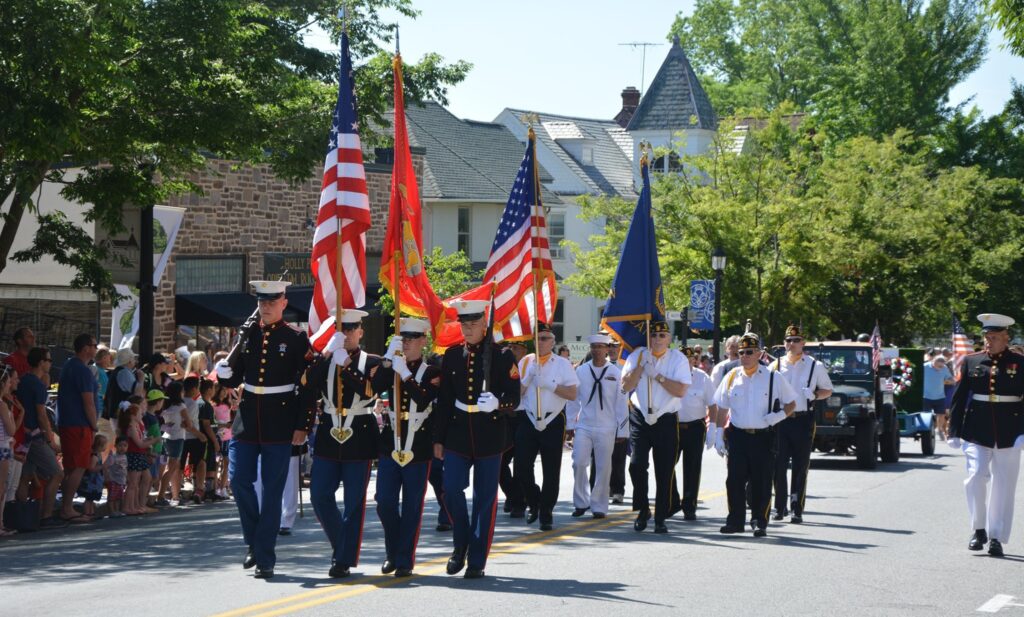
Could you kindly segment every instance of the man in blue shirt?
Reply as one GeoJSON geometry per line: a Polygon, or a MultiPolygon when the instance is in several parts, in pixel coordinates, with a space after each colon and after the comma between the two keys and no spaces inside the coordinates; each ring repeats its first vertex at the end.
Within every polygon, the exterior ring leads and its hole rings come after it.
{"type": "MultiPolygon", "coordinates": [[[[24,410],[24,425],[29,445],[23,470],[22,478],[27,480],[33,473],[45,479],[46,485],[41,510],[42,525],[48,526],[61,524],[52,515],[57,490],[63,478],[63,472],[57,461],[57,454],[61,451],[54,430],[49,421],[45,406],[48,398],[47,385],[52,359],[47,349],[35,346],[27,353],[27,362],[30,370],[20,378],[16,394],[24,410]]],[[[20,494],[23,496],[27,490],[27,483],[23,483],[20,494]]]]}
{"type": "Polygon", "coordinates": [[[63,520],[71,522],[84,522],[89,519],[78,514],[73,507],[74,498],[85,470],[90,462],[93,437],[97,428],[97,409],[98,383],[88,365],[93,361],[97,351],[97,340],[90,334],[82,334],[74,339],[75,356],[68,359],[61,371],[57,404],[58,423],[65,475],[62,486],[63,501],[59,517],[63,520]]]}
{"type": "Polygon", "coordinates": [[[937,353],[934,358],[923,366],[923,401],[925,410],[934,412],[936,416],[936,423],[940,438],[944,440],[946,432],[947,410],[945,391],[945,386],[953,383],[953,376],[947,365],[945,357],[937,353]]]}

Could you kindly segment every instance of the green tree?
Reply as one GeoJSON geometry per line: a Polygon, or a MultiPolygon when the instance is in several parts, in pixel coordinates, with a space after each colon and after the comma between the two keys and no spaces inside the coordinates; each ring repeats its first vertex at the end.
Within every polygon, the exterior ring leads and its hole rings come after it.
{"type": "MultiPolygon", "coordinates": [[[[379,12],[386,9],[414,17],[410,0],[300,0],[286,4],[267,0],[117,0],[98,4],[76,0],[12,0],[0,4],[0,21],[7,25],[0,49],[0,202],[11,200],[0,233],[0,272],[4,267],[22,217],[38,213],[34,195],[45,178],[65,183],[62,196],[86,205],[86,220],[116,231],[121,227],[122,208],[161,202],[174,192],[198,190],[187,178],[204,166],[207,154],[247,163],[269,162],[277,175],[294,182],[309,177],[320,164],[336,92],[337,54],[310,47],[304,39],[314,25],[338,35],[342,26],[336,15],[340,5],[348,5],[353,54],[357,61],[356,82],[362,120],[382,124],[391,100],[389,62],[383,46],[390,43],[394,26],[383,21],[379,12]],[[58,165],[72,163],[83,168],[76,178],[65,178],[58,165]]],[[[43,217],[34,247],[20,256],[59,255],[65,242],[81,249],[69,260],[80,269],[75,283],[110,293],[109,275],[98,265],[104,248],[82,245],[79,230],[59,216],[43,217]]],[[[408,97],[444,100],[446,86],[461,81],[471,66],[466,63],[445,64],[439,56],[431,54],[406,69],[408,97]]]]}
{"type": "Polygon", "coordinates": [[[698,0],[691,16],[677,16],[668,36],[679,36],[720,115],[742,113],[751,108],[774,109],[786,101],[816,115],[831,137],[838,140],[863,133],[878,138],[904,127],[921,136],[934,130],[950,112],[948,98],[949,90],[981,65],[985,55],[987,27],[978,0],[809,0],[800,2],[781,0],[698,0]]]}
{"type": "Polygon", "coordinates": [[[1018,55],[1024,56],[1024,3],[1020,0],[989,0],[989,10],[996,20],[997,24],[1003,31],[1013,52],[1018,55]]]}
{"type": "MultiPolygon", "coordinates": [[[[825,135],[808,124],[794,128],[784,120],[785,108],[754,123],[751,132],[734,131],[735,121],[725,120],[708,154],[687,158],[683,173],[659,175],[651,188],[666,304],[680,308],[687,304],[690,279],[711,277],[709,253],[713,247],[722,246],[728,256],[723,293],[723,326],[734,328],[749,318],[768,341],[778,340],[787,323],[800,322],[815,336],[851,336],[869,329],[878,319],[887,340],[906,344],[918,335],[940,335],[948,330],[950,310],[963,311],[989,301],[1000,307],[1019,307],[1018,292],[1024,284],[1020,238],[1024,230],[1024,213],[1015,206],[1023,188],[1019,180],[990,177],[978,166],[943,169],[935,164],[930,143],[902,130],[881,139],[858,137],[823,149],[825,135]]],[[[586,199],[581,201],[584,218],[607,217],[606,233],[591,238],[591,252],[571,245],[579,271],[567,281],[577,292],[606,297],[633,206],[620,200],[586,199]]]]}

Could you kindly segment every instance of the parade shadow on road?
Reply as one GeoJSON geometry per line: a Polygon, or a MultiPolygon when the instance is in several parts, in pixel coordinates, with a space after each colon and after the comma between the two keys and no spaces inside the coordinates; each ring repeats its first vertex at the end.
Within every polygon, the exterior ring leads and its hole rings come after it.
{"type": "Polygon", "coordinates": [[[498,575],[489,575],[484,579],[468,581],[460,577],[451,577],[442,575],[412,578],[408,587],[442,587],[448,589],[455,587],[471,588],[475,591],[518,594],[528,596],[545,596],[566,599],[581,599],[638,604],[655,607],[661,607],[666,605],[626,597],[619,595],[629,590],[631,586],[618,582],[604,582],[580,581],[576,579],[536,578],[513,577],[498,575]]]}
{"type": "Polygon", "coordinates": [[[856,460],[853,456],[831,456],[827,458],[821,457],[812,458],[810,468],[814,470],[860,471],[866,473],[901,473],[911,470],[931,470],[936,471],[945,469],[949,463],[939,460],[947,457],[941,456],[921,457],[915,460],[902,457],[898,463],[879,463],[874,470],[862,470],[858,468],[856,460]]]}

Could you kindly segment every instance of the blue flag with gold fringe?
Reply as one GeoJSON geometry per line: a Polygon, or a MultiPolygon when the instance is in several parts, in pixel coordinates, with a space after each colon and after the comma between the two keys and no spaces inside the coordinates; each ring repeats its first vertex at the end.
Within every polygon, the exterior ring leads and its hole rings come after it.
{"type": "Polygon", "coordinates": [[[665,308],[652,212],[650,181],[646,155],[641,158],[642,188],[625,241],[608,300],[604,308],[601,325],[622,344],[621,358],[625,359],[634,348],[648,345],[648,331],[651,321],[663,321],[665,317],[665,308]]]}

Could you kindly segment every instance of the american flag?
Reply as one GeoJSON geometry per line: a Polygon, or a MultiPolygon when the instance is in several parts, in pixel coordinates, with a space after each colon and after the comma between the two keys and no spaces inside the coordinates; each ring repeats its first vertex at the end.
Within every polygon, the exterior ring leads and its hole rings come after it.
{"type": "Polygon", "coordinates": [[[882,341],[880,333],[880,329],[877,321],[869,341],[872,348],[872,366],[873,370],[877,370],[881,361],[882,341]]]}
{"type": "Polygon", "coordinates": [[[952,337],[953,365],[953,371],[955,380],[960,381],[960,368],[963,360],[972,350],[970,342],[957,316],[953,313],[952,318],[952,337]]]}
{"type": "Polygon", "coordinates": [[[325,164],[311,259],[312,272],[315,283],[308,325],[313,345],[321,350],[334,327],[334,321],[329,312],[336,307],[338,295],[334,279],[337,262],[337,238],[341,234],[341,302],[343,308],[359,308],[365,304],[366,275],[365,270],[365,232],[371,225],[369,201],[357,121],[353,74],[347,34],[342,34],[338,97],[334,112],[325,164]]]}
{"type": "Polygon", "coordinates": [[[532,129],[526,151],[497,231],[483,281],[485,285],[496,284],[494,303],[494,318],[495,330],[501,330],[497,340],[521,340],[533,336],[535,277],[539,283],[539,294],[537,304],[537,320],[551,323],[557,303],[557,289],[551,259],[545,219],[537,187],[534,153],[535,138],[532,129]],[[536,202],[538,214],[533,216],[533,207],[536,202]]]}

